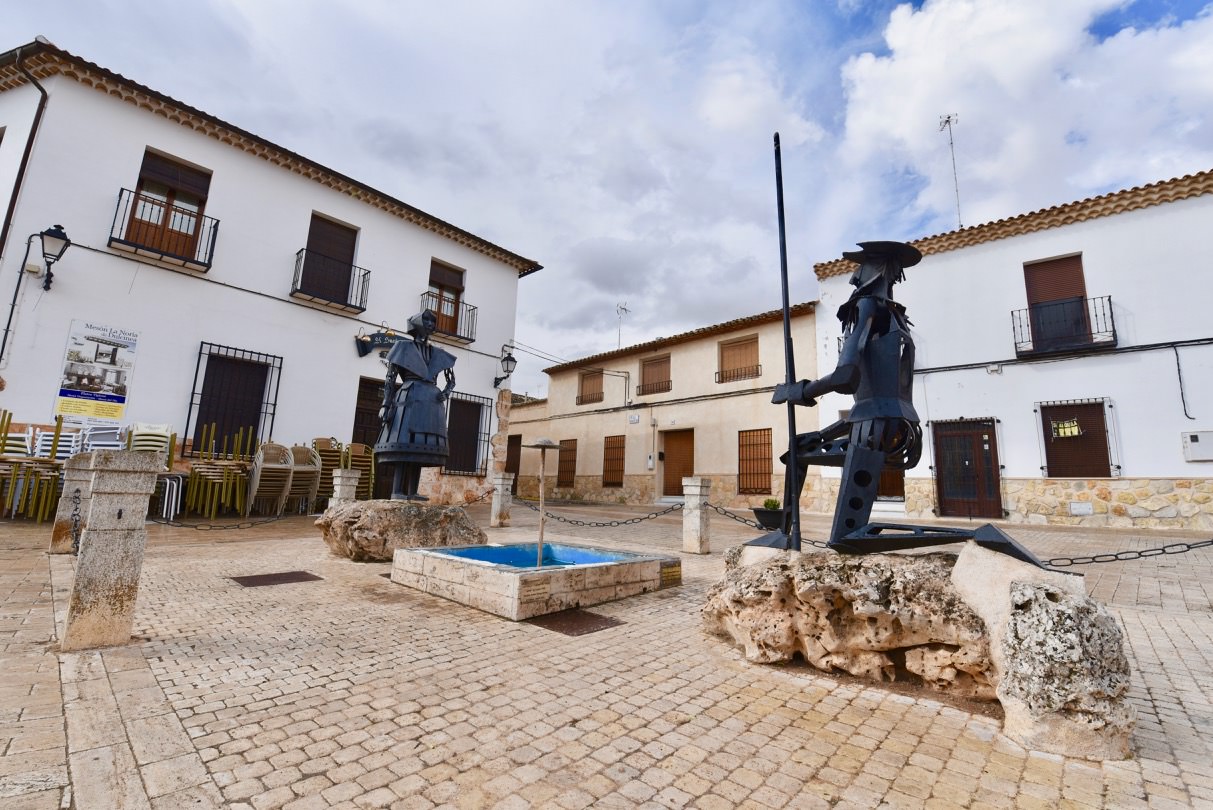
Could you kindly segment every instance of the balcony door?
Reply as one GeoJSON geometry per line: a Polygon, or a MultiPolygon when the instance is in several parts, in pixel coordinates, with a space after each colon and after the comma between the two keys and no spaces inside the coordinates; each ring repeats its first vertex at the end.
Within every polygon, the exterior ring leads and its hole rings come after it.
{"type": "Polygon", "coordinates": [[[350,298],[350,285],[357,238],[356,230],[313,213],[307,242],[307,250],[300,283],[301,292],[329,302],[348,303],[350,298]]]}
{"type": "Polygon", "coordinates": [[[1091,329],[1088,321],[1085,284],[1081,254],[1067,257],[1025,264],[1024,269],[1033,349],[1037,352],[1069,348],[1091,344],[1091,329]]]}
{"type": "Polygon", "coordinates": [[[209,189],[210,173],[187,166],[151,151],[145,153],[127,227],[126,240],[143,247],[172,256],[188,259],[195,258],[203,211],[209,189]]]}

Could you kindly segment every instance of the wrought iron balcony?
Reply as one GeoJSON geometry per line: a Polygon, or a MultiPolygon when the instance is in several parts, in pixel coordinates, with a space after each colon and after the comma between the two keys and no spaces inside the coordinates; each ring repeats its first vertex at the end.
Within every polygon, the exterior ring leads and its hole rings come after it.
{"type": "Polygon", "coordinates": [[[604,394],[601,390],[597,392],[580,394],[576,397],[576,404],[579,405],[602,402],[604,398],[604,394]]]}
{"type": "Polygon", "coordinates": [[[1012,312],[1014,338],[1017,357],[1058,353],[1092,351],[1116,347],[1117,341],[1113,311],[1110,296],[1089,299],[1076,297],[1032,305],[1028,308],[1012,312]]]}
{"type": "Polygon", "coordinates": [[[476,341],[477,308],[461,301],[431,290],[422,294],[420,304],[422,310],[432,310],[437,316],[436,331],[458,341],[469,343],[476,341]]]}
{"type": "Polygon", "coordinates": [[[672,380],[667,380],[638,384],[636,391],[636,395],[641,396],[650,394],[667,392],[672,390],[672,380]]]}
{"type": "Polygon", "coordinates": [[[369,284],[369,270],[332,258],[305,248],[297,251],[294,274],[290,296],[350,312],[361,312],[365,310],[369,284]]]}
{"type": "Polygon", "coordinates": [[[172,204],[158,196],[142,194],[123,188],[120,192],[112,224],[108,246],[205,272],[211,267],[219,221],[213,217],[203,216],[195,207],[172,204]]]}
{"type": "Polygon", "coordinates": [[[761,365],[749,366],[717,371],[715,374],[715,380],[717,384],[760,377],[762,372],[761,365]]]}

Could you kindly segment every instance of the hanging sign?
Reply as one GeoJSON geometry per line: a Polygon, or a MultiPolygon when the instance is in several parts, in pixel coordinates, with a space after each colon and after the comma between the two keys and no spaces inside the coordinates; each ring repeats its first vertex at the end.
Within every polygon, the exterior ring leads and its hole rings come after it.
{"type": "Polygon", "coordinates": [[[113,424],[123,420],[136,353],[138,332],[101,325],[87,321],[73,320],[70,328],[54,414],[63,416],[65,423],[80,425],[113,424]]]}
{"type": "Polygon", "coordinates": [[[380,349],[389,349],[398,341],[409,336],[396,333],[375,332],[368,335],[361,335],[355,338],[355,344],[360,357],[365,356],[373,351],[380,349]]]}

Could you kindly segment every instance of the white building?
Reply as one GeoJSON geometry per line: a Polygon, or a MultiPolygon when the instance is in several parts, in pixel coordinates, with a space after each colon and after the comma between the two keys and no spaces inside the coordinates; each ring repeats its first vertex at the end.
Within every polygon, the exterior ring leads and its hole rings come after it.
{"type": "Polygon", "coordinates": [[[0,278],[14,293],[0,361],[0,405],[22,422],[49,422],[57,412],[68,417],[170,423],[181,437],[197,441],[204,425],[217,424],[217,438],[251,428],[258,438],[292,444],[323,437],[374,443],[384,370],[377,351],[360,353],[356,336],[404,329],[407,317],[427,307],[439,313],[439,341],[455,354],[457,383],[450,408],[451,487],[457,489],[491,469],[490,437],[497,432],[495,379],[503,346],[513,338],[519,279],[540,269],[540,265],[335,171],[42,41],[0,55],[0,200],[4,210],[0,278]],[[25,262],[27,238],[59,223],[73,243],[54,268],[54,285],[46,291],[37,236],[25,262]]]}
{"type": "MultiPolygon", "coordinates": [[[[907,516],[1007,517],[1018,522],[1213,529],[1213,289],[1208,270],[1213,261],[1213,172],[1202,172],[915,241],[925,257],[894,291],[913,321],[917,354],[914,396],[927,444],[918,467],[906,473],[904,511],[907,516]]],[[[841,259],[816,265],[823,313],[834,313],[852,291],[847,282],[854,265],[841,259]]],[[[840,326],[834,317],[818,319],[819,368],[826,372],[837,363],[840,326]]],[[[822,425],[850,406],[848,398],[833,394],[820,400],[822,425]]],[[[839,470],[827,469],[823,474],[836,493],[839,470]]]]}

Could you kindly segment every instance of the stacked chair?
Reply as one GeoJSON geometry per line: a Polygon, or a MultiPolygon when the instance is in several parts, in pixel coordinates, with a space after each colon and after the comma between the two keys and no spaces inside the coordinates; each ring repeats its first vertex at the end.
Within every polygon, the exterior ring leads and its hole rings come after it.
{"type": "Polygon", "coordinates": [[[232,509],[241,514],[247,514],[249,506],[246,497],[249,490],[249,465],[253,457],[252,448],[256,440],[253,427],[240,428],[234,435],[226,435],[218,439],[216,423],[201,426],[198,433],[186,488],[185,504],[187,508],[212,520],[222,511],[232,509]]]}
{"type": "Polygon", "coordinates": [[[374,460],[373,449],[368,445],[357,443],[351,443],[346,449],[348,459],[347,466],[361,470],[355,496],[357,500],[366,500],[372,498],[373,488],[374,460]]]}
{"type": "Polygon", "coordinates": [[[297,445],[290,448],[293,466],[290,487],[287,497],[287,508],[302,513],[316,509],[318,492],[323,468],[323,462],[318,452],[311,447],[297,445]]]}
{"type": "MultiPolygon", "coordinates": [[[[253,508],[264,514],[283,515],[287,499],[291,492],[291,482],[294,469],[294,461],[290,448],[271,442],[264,442],[255,455],[248,479],[247,496],[243,502],[241,513],[246,517],[253,508]]],[[[317,469],[316,480],[319,474],[317,469]]]]}
{"type": "MultiPolygon", "coordinates": [[[[166,468],[157,475],[156,491],[160,493],[161,514],[163,518],[170,519],[176,516],[181,508],[184,474],[172,472],[176,445],[176,437],[170,425],[162,424],[134,423],[127,430],[125,442],[122,446],[129,450],[136,451],[166,452],[166,468]]],[[[108,434],[100,433],[94,437],[91,432],[85,438],[87,448],[90,441],[96,443],[92,449],[108,449],[112,447],[108,434]]]]}
{"type": "Polygon", "coordinates": [[[101,426],[88,427],[83,431],[82,448],[84,452],[91,452],[95,450],[120,450],[126,448],[126,443],[121,439],[119,425],[101,426]]]}

